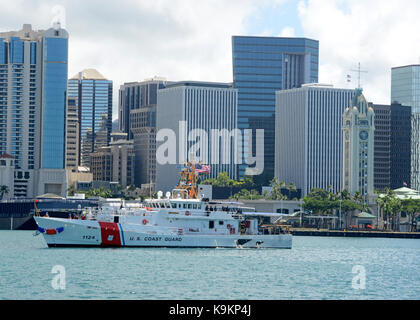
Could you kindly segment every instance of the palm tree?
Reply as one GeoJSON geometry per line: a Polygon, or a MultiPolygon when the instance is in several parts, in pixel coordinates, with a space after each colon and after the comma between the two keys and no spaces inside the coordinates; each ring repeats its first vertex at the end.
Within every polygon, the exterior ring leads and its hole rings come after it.
{"type": "Polygon", "coordinates": [[[288,186],[286,186],[287,191],[288,189],[288,198],[290,201],[291,197],[291,192],[296,192],[297,190],[296,186],[292,181],[288,186]]]}
{"type": "Polygon", "coordinates": [[[272,191],[271,192],[273,201],[274,200],[284,200],[284,197],[282,193],[282,190],[286,185],[284,181],[278,182],[278,181],[275,177],[271,182],[272,191]]]}
{"type": "Polygon", "coordinates": [[[396,197],[394,191],[389,188],[386,188],[384,193],[380,195],[376,201],[379,206],[383,212],[383,220],[386,220],[387,225],[386,229],[389,229],[390,225],[392,230],[396,229],[395,228],[395,224],[396,220],[395,216],[401,212],[402,208],[402,204],[401,200],[396,197]]]}
{"type": "Polygon", "coordinates": [[[72,186],[71,184],[67,190],[67,192],[68,196],[74,196],[74,195],[76,191],[75,185],[73,183],[72,186]]]}
{"type": "Polygon", "coordinates": [[[2,200],[4,196],[4,195],[9,193],[9,189],[8,186],[4,185],[0,186],[0,196],[1,194],[0,200],[2,200]]]}

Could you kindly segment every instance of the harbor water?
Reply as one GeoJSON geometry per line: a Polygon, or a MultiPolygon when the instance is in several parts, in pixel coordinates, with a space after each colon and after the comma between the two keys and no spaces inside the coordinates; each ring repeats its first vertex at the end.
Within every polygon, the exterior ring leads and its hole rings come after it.
{"type": "Polygon", "coordinates": [[[92,299],[143,299],[182,300],[186,299],[249,300],[299,300],[328,299],[375,300],[420,299],[420,240],[416,239],[306,237],[294,237],[292,250],[264,249],[149,249],[134,248],[106,249],[96,248],[78,249],[48,249],[42,236],[34,237],[31,231],[0,231],[0,299],[15,299],[22,300],[39,299],[43,300],[92,299]]]}

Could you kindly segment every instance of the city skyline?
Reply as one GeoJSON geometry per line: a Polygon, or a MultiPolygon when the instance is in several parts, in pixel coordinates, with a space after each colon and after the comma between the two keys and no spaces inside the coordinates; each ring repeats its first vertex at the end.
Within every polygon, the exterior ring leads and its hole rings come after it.
{"type": "MultiPolygon", "coordinates": [[[[420,10],[420,5],[414,1],[388,1],[384,3],[377,1],[298,1],[292,0],[261,1],[248,0],[244,1],[204,1],[197,5],[189,1],[156,2],[144,1],[120,1],[118,6],[106,3],[99,6],[95,1],[74,5],[68,1],[45,1],[41,4],[5,1],[0,5],[3,15],[1,31],[18,30],[23,23],[31,23],[35,30],[49,28],[54,20],[61,15],[60,8],[65,9],[63,26],[69,33],[69,75],[89,67],[99,69],[107,78],[113,79],[116,89],[125,82],[140,81],[155,76],[162,76],[172,81],[189,80],[227,82],[232,82],[231,39],[233,35],[308,37],[320,41],[320,65],[319,82],[350,89],[357,87],[357,76],[353,71],[359,62],[367,73],[362,76],[362,86],[368,100],[377,103],[389,104],[390,81],[391,67],[419,63],[420,42],[417,35],[406,36],[407,27],[412,28],[418,24],[416,13],[420,10]],[[352,76],[352,82],[347,84],[347,73],[352,76]],[[131,67],[140,64],[141,68],[131,67]],[[143,50],[146,43],[148,50],[143,50]],[[95,6],[96,10],[88,10],[95,6]],[[98,14],[92,15],[98,9],[98,14]]],[[[117,90],[114,90],[113,120],[117,119],[117,90]]]]}

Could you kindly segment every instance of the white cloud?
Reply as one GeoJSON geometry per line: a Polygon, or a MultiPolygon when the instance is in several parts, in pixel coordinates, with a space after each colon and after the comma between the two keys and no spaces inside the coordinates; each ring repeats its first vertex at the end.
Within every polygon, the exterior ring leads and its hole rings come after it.
{"type": "MultiPolygon", "coordinates": [[[[66,9],[66,27],[70,34],[69,77],[86,68],[95,68],[105,76],[114,81],[114,113],[117,104],[118,88],[123,82],[138,81],[155,76],[163,76],[171,80],[202,80],[228,82],[232,81],[231,35],[247,35],[246,19],[261,13],[264,6],[280,5],[290,0],[199,0],[122,0],[118,1],[88,0],[47,0],[40,2],[20,0],[1,0],[0,5],[1,31],[16,30],[24,23],[31,23],[35,29],[48,29],[55,16],[53,6],[60,5],[66,9]]],[[[361,62],[362,68],[368,70],[369,74],[363,74],[362,81],[367,99],[379,103],[390,103],[390,67],[420,62],[420,20],[418,16],[420,4],[417,0],[309,0],[299,2],[298,10],[305,36],[320,40],[320,82],[332,83],[339,87],[347,86],[346,75],[361,62]]],[[[265,31],[263,35],[295,36],[297,26],[285,25],[282,29],[265,31]]]]}
{"type": "Polygon", "coordinates": [[[287,26],[288,27],[284,27],[279,35],[279,37],[295,37],[295,32],[294,28],[287,26]]]}
{"type": "MultiPolygon", "coordinates": [[[[420,51],[420,21],[419,17],[420,3],[416,0],[368,0],[311,0],[300,2],[298,10],[305,36],[320,40],[320,82],[332,83],[341,87],[347,87],[346,76],[353,69],[357,69],[357,64],[361,62],[361,68],[369,72],[362,75],[362,86],[367,99],[375,103],[390,103],[391,68],[396,66],[419,63],[420,51]]],[[[357,73],[352,73],[353,82],[352,87],[357,86],[357,73]]]]}
{"type": "Polygon", "coordinates": [[[170,80],[198,80],[232,82],[231,36],[245,34],[245,19],[263,5],[270,3],[280,3],[284,0],[269,1],[249,0],[210,0],[206,1],[184,0],[127,0],[114,2],[98,0],[47,0],[40,3],[20,0],[7,1],[1,0],[0,8],[3,31],[20,29],[23,23],[31,23],[34,29],[46,29],[50,26],[56,15],[53,9],[56,5],[63,6],[66,10],[66,28],[69,32],[69,77],[86,68],[95,68],[106,77],[114,81],[114,118],[116,113],[119,86],[124,82],[139,81],[155,76],[163,76],[170,80]]]}

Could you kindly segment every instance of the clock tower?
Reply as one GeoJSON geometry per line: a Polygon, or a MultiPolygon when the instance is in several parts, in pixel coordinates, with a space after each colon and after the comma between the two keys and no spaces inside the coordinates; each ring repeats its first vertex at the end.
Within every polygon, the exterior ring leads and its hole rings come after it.
{"type": "Polygon", "coordinates": [[[374,188],[374,129],[374,111],[368,104],[362,92],[362,89],[358,88],[355,93],[350,105],[345,111],[343,115],[343,182],[342,189],[349,191],[352,195],[359,190],[366,200],[373,194],[374,188]]]}

